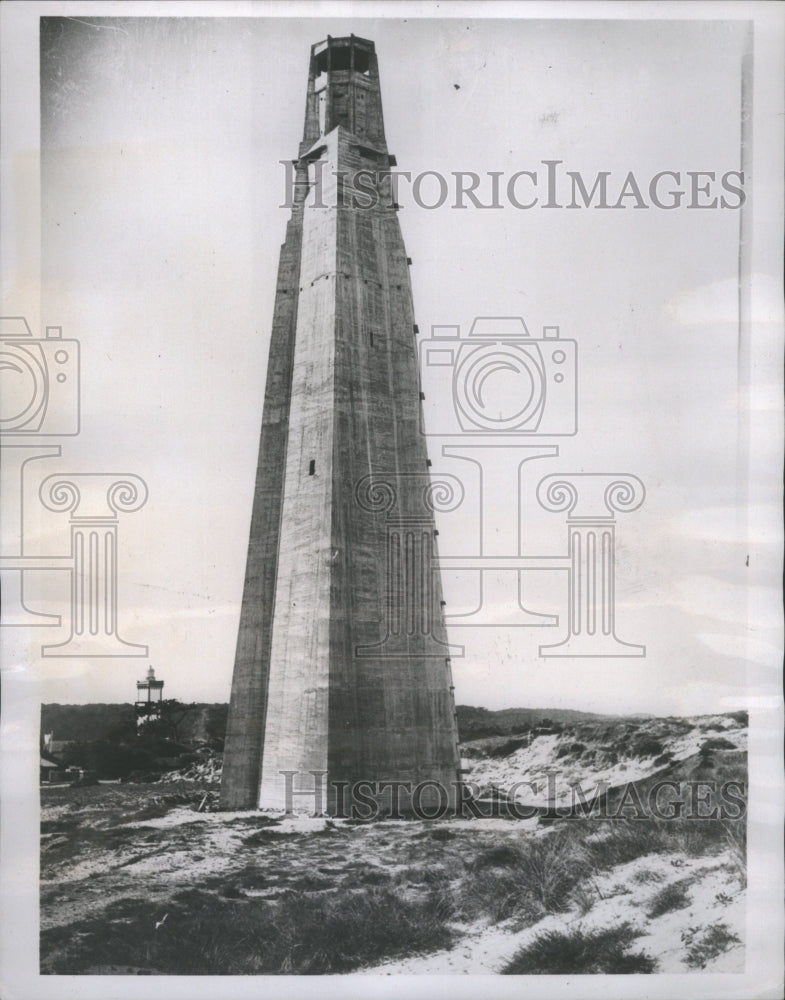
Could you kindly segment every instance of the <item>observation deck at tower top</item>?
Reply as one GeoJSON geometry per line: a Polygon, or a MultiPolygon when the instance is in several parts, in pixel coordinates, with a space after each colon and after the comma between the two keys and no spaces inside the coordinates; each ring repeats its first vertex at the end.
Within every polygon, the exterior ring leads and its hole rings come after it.
{"type": "Polygon", "coordinates": [[[326,72],[341,71],[351,71],[370,76],[372,67],[376,71],[375,47],[372,41],[353,35],[337,38],[328,37],[324,40],[311,46],[311,76],[316,77],[326,72]]]}
{"type": "Polygon", "coordinates": [[[381,152],[386,152],[377,57],[374,42],[351,35],[346,37],[335,38],[329,37],[311,46],[304,132],[300,155],[304,154],[313,143],[340,126],[360,139],[364,139],[381,152]]]}

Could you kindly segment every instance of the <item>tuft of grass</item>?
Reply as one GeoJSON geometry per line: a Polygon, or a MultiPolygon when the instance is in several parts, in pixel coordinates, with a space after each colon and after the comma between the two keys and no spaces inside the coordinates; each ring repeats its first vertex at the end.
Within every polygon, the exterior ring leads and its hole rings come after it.
{"type": "Polygon", "coordinates": [[[700,819],[666,823],[667,835],[671,851],[680,851],[692,857],[699,857],[721,853],[729,848],[742,877],[746,871],[746,819],[724,821],[717,819],[700,819]]]}
{"type": "Polygon", "coordinates": [[[632,877],[632,881],[638,884],[649,884],[653,882],[662,882],[664,879],[664,875],[658,871],[644,868],[634,873],[632,877]]]}
{"type": "Polygon", "coordinates": [[[262,828],[242,838],[243,847],[254,847],[276,842],[277,839],[280,839],[280,834],[273,830],[262,828]]]}
{"type": "Polygon", "coordinates": [[[692,858],[718,854],[729,849],[742,877],[746,867],[746,823],[744,819],[725,821],[714,819],[676,819],[669,820],[626,819],[609,821],[601,834],[587,837],[585,843],[592,861],[599,869],[609,869],[647,855],[657,853],[683,853],[692,858]]]}
{"type": "Polygon", "coordinates": [[[649,854],[672,850],[668,843],[666,834],[659,826],[652,822],[636,820],[611,821],[611,823],[601,836],[587,839],[586,846],[592,862],[600,869],[610,869],[649,854]]]}
{"type": "Polygon", "coordinates": [[[374,868],[369,868],[358,873],[357,879],[360,884],[369,886],[376,885],[382,885],[390,883],[394,877],[389,872],[374,868]]]}
{"type": "Polygon", "coordinates": [[[441,887],[449,882],[449,874],[443,865],[429,864],[411,866],[396,873],[395,880],[399,885],[406,887],[441,887]]]}
{"type": "Polygon", "coordinates": [[[42,836],[55,833],[72,833],[78,828],[79,824],[78,818],[71,816],[67,816],[52,820],[42,820],[40,824],[40,832],[42,836]]]}
{"type": "Polygon", "coordinates": [[[629,953],[630,944],[643,932],[626,923],[613,928],[586,932],[577,929],[565,932],[550,931],[542,935],[516,953],[508,964],[501,970],[503,974],[512,975],[540,974],[545,975],[606,974],[628,974],[653,973],[657,961],[642,952],[629,953]]]}
{"type": "Polygon", "coordinates": [[[742,888],[746,888],[747,882],[747,831],[746,820],[741,819],[722,823],[724,845],[731,855],[731,866],[739,881],[742,888]]]}
{"type": "Polygon", "coordinates": [[[688,946],[685,961],[688,967],[694,969],[705,969],[708,964],[726,951],[733,945],[741,943],[737,935],[733,934],[726,923],[718,923],[702,929],[692,928],[682,934],[682,941],[688,946]]]}
{"type": "Polygon", "coordinates": [[[426,837],[433,841],[442,842],[450,841],[455,839],[455,833],[446,827],[442,826],[429,830],[425,830],[422,834],[418,834],[417,836],[426,837]]]}
{"type": "Polygon", "coordinates": [[[559,912],[568,908],[576,886],[586,875],[586,854],[579,838],[575,836],[571,828],[565,828],[518,845],[499,845],[488,849],[478,855],[461,888],[458,908],[465,917],[487,916],[493,923],[515,916],[530,922],[549,912],[559,912]]]}
{"type": "Polygon", "coordinates": [[[654,895],[649,904],[647,915],[651,920],[670,912],[684,908],[690,904],[690,898],[684,881],[679,881],[666,886],[654,895]]]}
{"type": "Polygon", "coordinates": [[[472,867],[475,872],[480,872],[489,868],[500,868],[515,867],[520,863],[525,851],[520,845],[507,844],[499,844],[486,849],[477,855],[473,862],[472,867]]]}
{"type": "Polygon", "coordinates": [[[574,883],[584,876],[586,869],[586,856],[582,844],[569,830],[559,830],[552,834],[534,841],[526,852],[520,870],[521,876],[539,904],[548,912],[563,910],[566,906],[574,883]]]}
{"type": "Polygon", "coordinates": [[[593,907],[600,897],[598,890],[591,880],[587,879],[586,881],[580,882],[574,887],[571,898],[581,915],[586,915],[593,907]]]}

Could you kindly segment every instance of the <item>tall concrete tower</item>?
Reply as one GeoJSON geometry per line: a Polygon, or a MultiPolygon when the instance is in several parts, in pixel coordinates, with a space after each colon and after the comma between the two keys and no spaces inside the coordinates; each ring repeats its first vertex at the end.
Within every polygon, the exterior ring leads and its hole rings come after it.
{"type": "MultiPolygon", "coordinates": [[[[225,751],[220,803],[225,809],[284,808],[284,771],[293,772],[294,808],[313,810],[314,771],[325,788],[327,812],[335,812],[340,781],[427,783],[419,803],[454,800],[459,766],[454,702],[439,579],[435,566],[434,490],[423,437],[416,337],[408,266],[389,174],[395,163],[386,146],[374,43],[353,37],[329,39],[312,47],[303,138],[293,170],[292,214],[280,256],[250,536],[225,751]]],[[[406,784],[396,790],[403,808],[411,804],[406,784]]]]}

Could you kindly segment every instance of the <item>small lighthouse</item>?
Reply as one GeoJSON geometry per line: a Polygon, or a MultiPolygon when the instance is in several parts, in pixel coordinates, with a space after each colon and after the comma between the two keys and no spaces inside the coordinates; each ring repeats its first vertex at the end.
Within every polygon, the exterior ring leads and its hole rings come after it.
{"type": "Polygon", "coordinates": [[[139,728],[149,721],[160,718],[161,713],[162,693],[165,681],[156,679],[154,669],[150,665],[145,679],[137,681],[137,696],[135,704],[135,709],[137,728],[139,728]]]}

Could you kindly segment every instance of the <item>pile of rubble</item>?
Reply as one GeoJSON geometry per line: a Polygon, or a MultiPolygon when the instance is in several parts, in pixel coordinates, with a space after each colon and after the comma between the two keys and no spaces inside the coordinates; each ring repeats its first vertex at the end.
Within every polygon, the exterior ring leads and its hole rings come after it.
{"type": "Polygon", "coordinates": [[[213,785],[220,785],[223,759],[221,755],[209,751],[201,760],[189,764],[185,767],[175,772],[170,772],[166,777],[170,779],[175,776],[179,779],[190,781],[197,781],[202,784],[213,785]]]}

